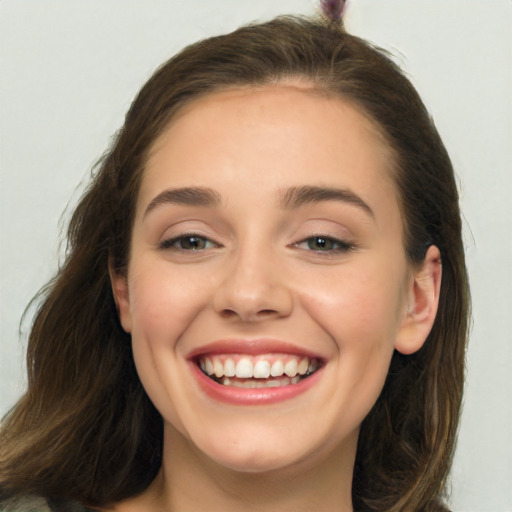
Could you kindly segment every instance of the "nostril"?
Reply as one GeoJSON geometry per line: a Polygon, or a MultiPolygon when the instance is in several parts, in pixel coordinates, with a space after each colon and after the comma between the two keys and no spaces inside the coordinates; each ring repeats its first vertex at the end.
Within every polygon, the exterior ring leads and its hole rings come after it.
{"type": "Polygon", "coordinates": [[[228,319],[228,318],[237,317],[243,318],[244,320],[249,321],[261,318],[265,318],[274,315],[278,313],[275,309],[264,309],[257,311],[253,313],[249,312],[242,313],[242,314],[232,309],[226,308],[221,311],[220,314],[222,317],[228,319]]]}
{"type": "Polygon", "coordinates": [[[220,286],[215,294],[213,306],[215,310],[223,319],[230,320],[234,319],[233,317],[245,322],[254,322],[261,321],[277,317],[284,317],[289,316],[293,308],[293,300],[291,292],[286,286],[271,285],[268,283],[247,283],[242,287],[236,282],[229,281],[220,286]]]}
{"type": "Polygon", "coordinates": [[[278,312],[272,309],[264,309],[258,312],[257,311],[257,315],[262,316],[266,316],[270,315],[275,314],[278,312]]]}
{"type": "Polygon", "coordinates": [[[229,309],[225,309],[220,312],[220,315],[225,318],[229,318],[234,316],[238,316],[238,313],[237,315],[236,311],[229,309]]]}

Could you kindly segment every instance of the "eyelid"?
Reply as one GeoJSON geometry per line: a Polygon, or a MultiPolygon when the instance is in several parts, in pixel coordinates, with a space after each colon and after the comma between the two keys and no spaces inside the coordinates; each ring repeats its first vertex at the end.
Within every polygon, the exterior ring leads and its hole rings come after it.
{"type": "Polygon", "coordinates": [[[317,234],[312,234],[305,238],[291,245],[316,254],[328,256],[342,253],[346,253],[355,249],[356,245],[354,242],[348,241],[341,238],[330,235],[319,233],[315,233],[317,234]],[[332,249],[320,250],[311,249],[310,247],[302,247],[300,246],[309,242],[314,239],[322,239],[333,243],[339,247],[337,247],[332,249]]]}
{"type": "Polygon", "coordinates": [[[163,250],[173,250],[183,252],[202,252],[206,250],[222,246],[213,240],[209,237],[204,235],[199,234],[196,232],[187,232],[185,233],[180,233],[176,235],[169,237],[165,238],[159,242],[159,248],[163,250]],[[211,243],[213,247],[206,247],[202,249],[186,249],[173,246],[180,241],[187,238],[194,238],[202,240],[211,243]]]}

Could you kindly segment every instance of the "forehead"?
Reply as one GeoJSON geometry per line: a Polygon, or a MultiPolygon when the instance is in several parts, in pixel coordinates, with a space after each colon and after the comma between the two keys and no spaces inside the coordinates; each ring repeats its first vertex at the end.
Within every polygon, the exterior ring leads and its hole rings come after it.
{"type": "MultiPolygon", "coordinates": [[[[253,127],[256,123],[267,123],[267,129],[279,122],[295,126],[295,128],[323,132],[326,128],[331,129],[335,124],[339,130],[344,119],[353,125],[353,132],[355,136],[364,134],[364,138],[371,138],[373,143],[391,154],[387,141],[380,128],[363,109],[348,99],[342,98],[327,90],[305,80],[297,79],[290,80],[273,85],[267,85],[259,87],[249,86],[216,91],[194,99],[181,106],[173,116],[166,130],[154,143],[149,153],[149,160],[164,145],[168,142],[169,137],[177,131],[192,125],[210,120],[214,123],[208,126],[207,131],[211,135],[213,128],[223,127],[228,120],[225,115],[238,117],[237,122],[239,128],[249,129],[247,122],[251,118],[253,127]]],[[[345,145],[341,139],[339,145],[345,145]]],[[[331,133],[335,136],[335,130],[331,133]]]]}
{"type": "Polygon", "coordinates": [[[181,108],[152,147],[143,178],[139,200],[139,207],[167,187],[210,186],[214,188],[228,182],[232,191],[237,182],[253,192],[266,190],[270,194],[279,189],[307,184],[354,187],[364,195],[371,196],[377,191],[395,196],[392,176],[393,160],[392,153],[378,127],[353,104],[327,94],[308,84],[293,82],[273,86],[244,88],[211,93],[193,101],[181,108]]]}

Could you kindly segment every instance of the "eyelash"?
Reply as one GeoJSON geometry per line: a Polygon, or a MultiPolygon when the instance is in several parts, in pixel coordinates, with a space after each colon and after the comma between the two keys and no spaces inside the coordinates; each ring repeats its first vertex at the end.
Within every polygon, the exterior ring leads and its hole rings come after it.
{"type": "MultiPolygon", "coordinates": [[[[355,249],[355,244],[329,236],[321,235],[313,235],[299,242],[293,244],[293,246],[309,250],[317,254],[335,255],[341,253],[345,253],[355,249]],[[315,242],[328,247],[313,249],[312,245],[315,242]],[[307,247],[301,247],[303,244],[307,244],[307,247]]],[[[188,234],[182,234],[176,237],[164,240],[159,245],[160,249],[169,250],[169,249],[186,252],[198,252],[217,247],[221,247],[221,245],[203,236],[192,233],[188,234]],[[189,248],[177,246],[185,241],[192,242],[190,241],[195,240],[189,248]],[[193,246],[194,243],[204,244],[204,246],[199,248],[193,246]],[[207,244],[211,244],[210,248],[207,244]]]]}
{"type": "Polygon", "coordinates": [[[189,252],[198,252],[203,251],[210,248],[217,247],[221,245],[214,242],[206,237],[192,233],[188,234],[182,234],[176,237],[164,240],[160,243],[159,247],[160,249],[169,250],[169,249],[178,251],[189,252]],[[193,239],[206,244],[211,244],[211,247],[195,248],[193,247],[189,248],[179,247],[178,244],[188,240],[189,242],[193,239]]]}
{"type": "Polygon", "coordinates": [[[314,235],[294,244],[294,246],[299,247],[304,244],[307,244],[307,249],[304,246],[304,249],[309,250],[316,254],[335,255],[342,253],[346,253],[355,249],[356,248],[355,244],[329,236],[318,234],[320,235],[314,235]],[[311,244],[320,241],[321,244],[330,245],[332,246],[330,248],[318,249],[311,247],[311,244]]]}

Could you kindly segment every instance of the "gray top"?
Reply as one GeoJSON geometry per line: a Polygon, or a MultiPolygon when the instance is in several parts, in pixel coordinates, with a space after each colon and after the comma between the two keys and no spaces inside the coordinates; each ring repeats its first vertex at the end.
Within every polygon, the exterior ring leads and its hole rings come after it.
{"type": "Polygon", "coordinates": [[[0,504],[0,512],[94,512],[93,510],[81,504],[74,502],[58,503],[39,498],[29,498],[21,500],[17,500],[0,504]]]}

